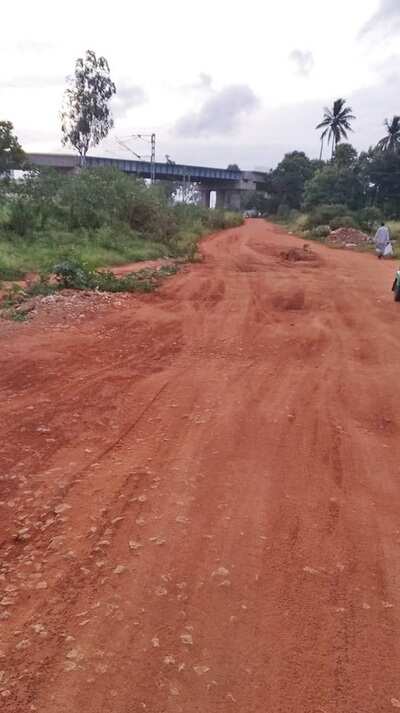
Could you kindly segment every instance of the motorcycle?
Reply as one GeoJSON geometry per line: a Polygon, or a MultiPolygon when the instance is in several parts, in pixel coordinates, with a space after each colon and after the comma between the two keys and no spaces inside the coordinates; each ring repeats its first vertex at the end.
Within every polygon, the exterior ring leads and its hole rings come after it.
{"type": "Polygon", "coordinates": [[[392,286],[392,290],[394,294],[394,299],[396,302],[400,302],[400,269],[398,270],[397,270],[395,278],[392,286]]]}

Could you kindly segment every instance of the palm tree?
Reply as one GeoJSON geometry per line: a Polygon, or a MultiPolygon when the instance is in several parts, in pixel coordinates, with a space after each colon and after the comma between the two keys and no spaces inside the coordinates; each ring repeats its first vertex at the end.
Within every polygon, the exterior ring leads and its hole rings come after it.
{"type": "Polygon", "coordinates": [[[321,151],[320,158],[322,158],[323,144],[325,138],[328,137],[328,145],[332,140],[332,159],[337,145],[342,138],[347,139],[347,131],[353,131],[350,122],[356,118],[352,113],[352,109],[346,105],[346,99],[340,98],[335,100],[332,109],[326,108],[324,110],[323,121],[317,125],[316,129],[324,128],[324,130],[321,135],[321,151]]]}
{"type": "Polygon", "coordinates": [[[386,118],[384,124],[387,130],[387,135],[380,140],[377,144],[376,149],[383,151],[388,151],[394,153],[400,150],[400,116],[394,115],[390,123],[386,118]]]}

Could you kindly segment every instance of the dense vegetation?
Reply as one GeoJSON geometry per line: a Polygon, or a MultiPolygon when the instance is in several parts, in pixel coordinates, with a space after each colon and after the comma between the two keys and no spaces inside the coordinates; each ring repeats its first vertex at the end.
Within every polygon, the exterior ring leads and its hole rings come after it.
{"type": "Polygon", "coordinates": [[[50,171],[28,173],[19,181],[0,181],[0,279],[15,279],[28,271],[50,271],[56,262],[71,259],[85,262],[90,269],[103,265],[113,265],[136,260],[151,259],[164,256],[194,258],[198,238],[208,232],[242,223],[240,215],[207,209],[192,205],[172,204],[162,185],[147,186],[143,180],[136,180],[116,170],[103,168],[94,170],[84,169],[77,175],[63,175],[50,171]]]}
{"type": "Polygon", "coordinates": [[[295,151],[286,155],[276,168],[267,175],[267,195],[253,194],[247,207],[255,207],[263,213],[284,217],[293,209],[308,211],[322,205],[341,205],[345,207],[344,215],[366,209],[374,208],[377,215],[382,215],[388,218],[400,218],[400,152],[373,148],[358,155],[355,149],[348,143],[337,145],[333,159],[326,162],[318,160],[311,160],[302,152],[295,151]]]}
{"type": "Polygon", "coordinates": [[[400,218],[400,117],[396,116],[384,122],[386,134],[375,146],[359,154],[350,143],[340,143],[347,139],[349,131],[353,131],[352,123],[356,118],[344,99],[336,99],[331,108],[325,108],[322,121],[315,128],[321,132],[321,148],[319,160],[310,160],[303,151],[294,151],[287,154],[274,170],[267,174],[267,194],[256,193],[251,196],[246,207],[256,209],[262,213],[285,219],[294,211],[302,211],[310,215],[309,224],[324,225],[334,223],[338,228],[340,223],[344,226],[356,226],[371,230],[380,218],[391,219],[400,218]],[[331,157],[326,162],[322,160],[325,143],[331,146],[331,157]]]}

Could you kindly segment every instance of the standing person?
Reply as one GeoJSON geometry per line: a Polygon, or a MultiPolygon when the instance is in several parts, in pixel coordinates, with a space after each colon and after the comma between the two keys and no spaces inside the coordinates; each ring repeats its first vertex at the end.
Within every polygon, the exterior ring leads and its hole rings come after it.
{"type": "Polygon", "coordinates": [[[385,249],[390,243],[390,232],[388,228],[383,221],[381,225],[377,231],[374,240],[378,257],[380,260],[384,255],[385,249]]]}

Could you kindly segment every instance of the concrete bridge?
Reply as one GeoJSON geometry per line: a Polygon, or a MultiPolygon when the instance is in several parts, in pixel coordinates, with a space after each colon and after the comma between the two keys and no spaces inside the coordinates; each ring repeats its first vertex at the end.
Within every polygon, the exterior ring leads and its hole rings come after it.
{"type": "MultiPolygon", "coordinates": [[[[265,183],[265,174],[257,172],[224,169],[209,167],[156,162],[153,168],[156,180],[164,180],[182,183],[195,183],[198,187],[201,203],[206,206],[210,206],[210,197],[211,191],[216,191],[216,207],[236,210],[240,210],[246,193],[256,190],[266,190],[265,183]]],[[[151,178],[151,162],[136,160],[90,156],[86,156],[86,164],[87,168],[104,167],[112,167],[137,177],[144,178],[151,178]]],[[[38,167],[49,167],[67,173],[76,172],[79,168],[79,156],[69,154],[28,153],[28,159],[32,165],[38,167]]]]}

